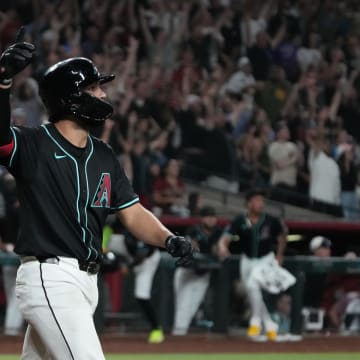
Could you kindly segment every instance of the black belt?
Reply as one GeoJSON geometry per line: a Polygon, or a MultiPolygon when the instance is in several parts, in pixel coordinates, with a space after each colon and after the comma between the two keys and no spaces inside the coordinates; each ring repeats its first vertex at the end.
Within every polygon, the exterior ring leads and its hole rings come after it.
{"type": "Polygon", "coordinates": [[[86,272],[90,274],[97,274],[100,270],[100,263],[99,263],[92,261],[82,261],[78,260],[79,265],[79,269],[86,272]]]}
{"type": "MultiPolygon", "coordinates": [[[[98,273],[100,269],[100,263],[98,263],[94,261],[84,261],[78,260],[79,269],[88,273],[93,275],[98,273]]],[[[34,261],[39,261],[40,263],[59,264],[60,258],[58,257],[47,257],[25,256],[21,256],[21,263],[23,264],[27,262],[34,261]]]]}

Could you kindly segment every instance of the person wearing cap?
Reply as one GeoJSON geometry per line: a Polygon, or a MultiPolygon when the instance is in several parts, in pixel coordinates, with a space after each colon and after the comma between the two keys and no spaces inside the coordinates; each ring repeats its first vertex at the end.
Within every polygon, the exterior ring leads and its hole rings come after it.
{"type": "Polygon", "coordinates": [[[215,245],[223,230],[217,224],[217,217],[215,209],[210,206],[203,206],[199,212],[199,222],[187,231],[187,236],[192,242],[194,247],[199,251],[195,260],[195,266],[191,268],[178,267],[175,272],[174,281],[174,287],[175,309],[174,322],[172,335],[186,335],[189,329],[191,322],[203,300],[209,285],[211,271],[203,268],[199,269],[196,265],[196,261],[201,261],[202,265],[208,257],[210,260],[214,258],[215,252],[215,245]]]}
{"type": "MultiPolygon", "coordinates": [[[[327,279],[330,274],[324,273],[318,273],[314,272],[306,279],[304,295],[303,304],[305,308],[310,308],[314,309],[322,307],[322,302],[323,296],[326,286],[327,279]]],[[[317,235],[312,237],[308,245],[309,254],[313,256],[322,260],[331,257],[331,241],[327,238],[321,235],[317,235]]]]}
{"type": "MultiPolygon", "coordinates": [[[[328,272],[326,273],[314,273],[306,279],[306,283],[304,303],[305,307],[320,308],[325,311],[325,317],[324,326],[334,331],[344,331],[345,333],[358,332],[360,327],[357,317],[360,310],[360,280],[358,274],[345,274],[328,272]]],[[[318,235],[311,239],[309,245],[309,250],[312,255],[325,261],[332,257],[332,244],[331,240],[323,236],[318,235]]],[[[357,254],[352,251],[348,251],[344,254],[343,258],[350,261],[357,261],[357,254]]]]}
{"type": "Polygon", "coordinates": [[[272,320],[263,299],[261,285],[255,281],[251,275],[254,269],[265,259],[274,255],[281,266],[287,239],[287,228],[279,218],[265,212],[265,193],[260,189],[252,189],[245,196],[247,213],[236,216],[224,231],[217,245],[217,251],[219,258],[224,260],[232,254],[241,254],[240,267],[240,275],[246,289],[250,305],[251,314],[247,333],[250,338],[254,339],[261,335],[263,325],[268,340],[276,340],[277,334],[277,324],[272,320]]]}
{"type": "Polygon", "coordinates": [[[309,249],[312,254],[313,255],[319,257],[326,258],[331,256],[331,241],[327,238],[323,236],[316,236],[311,239],[309,246],[309,249]]]}

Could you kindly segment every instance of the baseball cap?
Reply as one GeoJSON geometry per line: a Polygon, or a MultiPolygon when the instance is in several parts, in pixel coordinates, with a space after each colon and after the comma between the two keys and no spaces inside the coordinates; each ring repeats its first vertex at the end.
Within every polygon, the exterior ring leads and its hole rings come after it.
{"type": "Polygon", "coordinates": [[[248,191],[245,196],[245,200],[248,202],[252,198],[259,195],[265,197],[266,195],[266,193],[264,189],[259,188],[255,188],[248,191]]]}
{"type": "Polygon", "coordinates": [[[201,217],[210,216],[216,216],[216,209],[211,206],[204,206],[200,209],[199,214],[201,217]]]}
{"type": "Polygon", "coordinates": [[[322,247],[329,248],[331,247],[331,241],[327,238],[323,236],[316,236],[311,239],[309,246],[310,251],[314,252],[316,250],[322,247]]]}

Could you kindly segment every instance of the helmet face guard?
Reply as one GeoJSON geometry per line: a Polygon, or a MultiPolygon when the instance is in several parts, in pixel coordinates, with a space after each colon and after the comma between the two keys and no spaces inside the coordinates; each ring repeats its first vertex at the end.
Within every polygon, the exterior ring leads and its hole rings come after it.
{"type": "Polygon", "coordinates": [[[69,103],[68,107],[72,114],[80,121],[90,125],[99,125],[112,115],[113,111],[113,107],[109,102],[105,101],[85,92],[81,92],[80,95],[72,95],[69,100],[68,99],[69,103]]]}
{"type": "Polygon", "coordinates": [[[49,113],[49,120],[53,122],[69,117],[73,119],[86,127],[100,125],[113,114],[113,107],[109,102],[94,96],[84,91],[85,88],[94,83],[104,84],[113,80],[115,75],[101,75],[96,67],[91,60],[85,58],[77,57],[65,60],[58,63],[49,68],[45,73],[39,84],[39,93],[49,113]]]}

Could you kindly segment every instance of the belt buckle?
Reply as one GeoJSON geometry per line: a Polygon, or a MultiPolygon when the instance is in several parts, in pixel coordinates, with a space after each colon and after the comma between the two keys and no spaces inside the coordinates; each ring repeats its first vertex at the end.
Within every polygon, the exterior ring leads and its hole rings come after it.
{"type": "Polygon", "coordinates": [[[86,272],[89,274],[96,274],[100,271],[99,270],[100,265],[96,262],[92,261],[88,263],[86,267],[86,272]]]}

